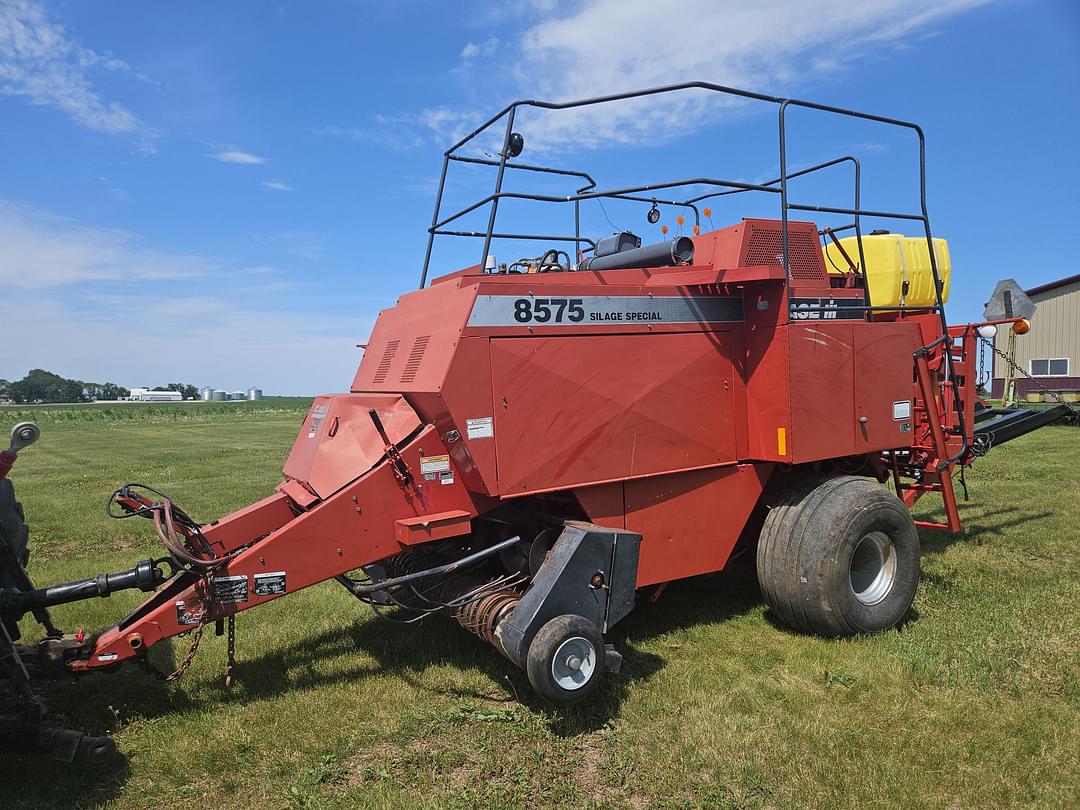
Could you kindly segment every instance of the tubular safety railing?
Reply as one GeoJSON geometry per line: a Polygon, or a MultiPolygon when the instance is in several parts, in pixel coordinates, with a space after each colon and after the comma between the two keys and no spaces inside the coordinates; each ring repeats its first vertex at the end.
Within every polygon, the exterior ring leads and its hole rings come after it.
{"type": "MultiPolygon", "coordinates": [[[[863,217],[921,222],[927,242],[929,260],[935,287],[935,305],[928,307],[872,307],[867,284],[864,288],[864,312],[913,309],[938,313],[943,334],[947,333],[941,283],[926,201],[925,134],[916,123],[809,101],[777,97],[706,82],[687,82],[560,103],[521,99],[510,104],[452,145],[444,154],[419,287],[426,286],[435,237],[440,235],[483,239],[479,265],[484,269],[493,239],[514,239],[572,243],[578,251],[584,245],[595,247],[595,242],[580,235],[580,203],[587,200],[620,199],[684,207],[694,212],[695,224],[700,224],[699,202],[735,193],[756,192],[779,195],[782,242],[782,264],[790,280],[788,220],[791,210],[851,216],[855,223],[840,230],[854,229],[857,240],[860,267],[866,276],[861,221],[863,217]],[[587,172],[511,162],[511,140],[518,111],[523,108],[560,111],[686,91],[701,90],[777,106],[778,113],[779,178],[759,184],[703,177],[597,191],[595,179],[587,172]],[[788,168],[786,116],[790,108],[801,108],[911,130],[918,140],[919,212],[866,210],[861,207],[861,165],[854,156],[844,156],[789,173],[788,168]],[[574,235],[543,235],[496,232],[495,227],[499,205],[502,199],[517,199],[548,203],[572,203],[574,208],[574,235]],[[789,199],[789,182],[796,178],[827,169],[842,163],[852,163],[854,178],[853,204],[852,208],[806,204],[789,199]],[[447,175],[451,161],[496,167],[494,192],[460,210],[440,219],[447,175]],[[576,193],[561,196],[502,191],[507,169],[577,178],[586,182],[576,193]],[[459,150],[504,119],[505,128],[497,160],[458,155],[459,150]],[[644,192],[705,185],[724,189],[682,200],[653,198],[644,192]],[[446,226],[485,206],[489,206],[487,227],[484,231],[448,230],[446,226]]],[[[947,372],[953,388],[964,452],[968,446],[951,352],[945,352],[947,372]]]]}

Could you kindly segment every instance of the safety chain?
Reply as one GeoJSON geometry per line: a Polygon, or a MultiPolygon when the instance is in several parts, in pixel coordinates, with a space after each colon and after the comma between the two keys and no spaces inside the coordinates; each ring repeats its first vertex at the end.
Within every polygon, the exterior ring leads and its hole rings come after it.
{"type": "Polygon", "coordinates": [[[224,681],[226,688],[230,688],[234,685],[235,681],[236,660],[235,659],[235,614],[229,614],[227,621],[227,662],[224,681]]]}
{"type": "Polygon", "coordinates": [[[187,653],[175,671],[169,674],[163,672],[150,663],[148,656],[144,653],[141,657],[142,662],[145,669],[160,680],[169,683],[179,681],[191,666],[195,658],[201,639],[205,624],[200,622],[193,632],[192,643],[187,653]]]}
{"type": "MultiPolygon", "coordinates": [[[[182,678],[194,661],[206,624],[205,618],[208,608],[193,631],[191,645],[176,670],[171,673],[167,674],[155,667],[149,660],[147,652],[142,653],[141,660],[145,669],[155,677],[167,683],[177,682],[182,678]]],[[[225,680],[226,687],[231,687],[235,681],[235,614],[228,616],[227,661],[225,680]]],[[[207,592],[212,594],[212,586],[210,582],[210,575],[208,571],[204,578],[207,592]]]]}
{"type": "Polygon", "coordinates": [[[1069,403],[1064,401],[1057,393],[1049,389],[1029,374],[1021,367],[1014,362],[1007,354],[999,349],[988,339],[979,336],[979,338],[984,344],[990,348],[992,352],[1001,357],[1013,370],[1029,380],[1036,387],[1049,396],[1057,403],[1064,406],[1073,416],[1080,416],[1080,411],[1069,403]]]}

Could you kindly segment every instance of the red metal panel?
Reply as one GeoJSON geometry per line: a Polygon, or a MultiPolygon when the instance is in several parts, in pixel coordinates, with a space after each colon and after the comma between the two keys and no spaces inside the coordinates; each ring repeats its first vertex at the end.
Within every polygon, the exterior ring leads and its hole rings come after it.
{"type": "Polygon", "coordinates": [[[277,529],[289,522],[294,516],[287,494],[280,491],[208,525],[203,527],[202,534],[217,554],[224,555],[258,537],[277,529]]]}
{"type": "Polygon", "coordinates": [[[787,437],[794,463],[833,458],[851,454],[855,451],[854,439],[856,420],[854,405],[854,341],[852,324],[817,321],[811,323],[793,323],[786,326],[790,356],[791,434],[787,437]]]}
{"type": "MultiPolygon", "coordinates": [[[[816,226],[811,221],[788,221],[788,261],[792,287],[830,288],[816,226]]],[[[783,267],[783,236],[782,225],[778,220],[748,219],[742,221],[743,240],[738,266],[747,267],[770,264],[783,267]]]]}
{"type": "Polygon", "coordinates": [[[906,403],[912,408],[914,369],[912,355],[917,347],[918,327],[909,323],[859,323],[854,325],[855,349],[854,377],[856,433],[855,442],[860,452],[905,447],[912,443],[914,414],[911,409],[907,418],[894,418],[893,409],[894,403],[906,403]]]}
{"type": "Polygon", "coordinates": [[[351,387],[352,391],[406,392],[438,391],[443,382],[474,297],[476,280],[463,278],[403,295],[396,306],[381,312],[368,342],[366,350],[351,387]]]}
{"type": "Polygon", "coordinates": [[[285,495],[301,509],[307,509],[319,500],[318,496],[299,480],[293,479],[287,479],[276,487],[278,492],[285,495]]]}
{"type": "Polygon", "coordinates": [[[747,451],[743,458],[772,461],[791,461],[790,443],[787,439],[791,429],[791,395],[788,376],[788,345],[782,325],[786,316],[786,302],[785,289],[780,283],[754,285],[747,292],[745,309],[747,322],[744,334],[745,344],[741,366],[746,392],[747,451]],[[777,440],[782,434],[784,441],[777,440]]]}
{"type": "Polygon", "coordinates": [[[496,402],[495,429],[500,493],[507,495],[587,484],[734,461],[731,336],[726,332],[711,333],[600,335],[586,338],[564,337],[510,338],[492,341],[492,379],[496,402]]]}
{"type": "Polygon", "coordinates": [[[285,464],[284,473],[287,477],[301,481],[321,498],[325,499],[378,463],[384,454],[385,445],[368,413],[371,408],[376,410],[392,443],[399,443],[415,431],[421,424],[416,414],[402,396],[394,394],[343,394],[319,396],[315,399],[285,464]]]}
{"type": "Polygon", "coordinates": [[[466,535],[471,532],[471,513],[463,510],[452,510],[452,511],[400,519],[394,524],[397,541],[403,545],[412,545],[466,535]]]}
{"type": "Polygon", "coordinates": [[[624,482],[613,483],[575,489],[574,494],[590,521],[599,525],[612,528],[625,528],[624,482]]]}
{"type": "Polygon", "coordinates": [[[767,481],[774,465],[766,463],[729,466],[625,482],[626,528],[642,534],[638,574],[638,587],[723,569],[739,536],[767,481]]]}
{"type": "Polygon", "coordinates": [[[465,337],[460,339],[446,378],[440,390],[430,393],[412,393],[408,397],[424,421],[435,424],[444,438],[455,430],[460,438],[452,442],[447,442],[454,465],[467,487],[473,491],[490,495],[497,494],[497,480],[495,442],[492,434],[487,429],[485,421],[493,419],[494,413],[492,398],[489,341],[486,337],[465,337]]]}

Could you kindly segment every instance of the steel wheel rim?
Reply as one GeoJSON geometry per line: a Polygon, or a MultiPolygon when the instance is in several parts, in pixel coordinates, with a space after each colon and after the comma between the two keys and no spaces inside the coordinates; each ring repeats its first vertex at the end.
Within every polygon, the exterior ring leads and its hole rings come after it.
{"type": "Polygon", "coordinates": [[[551,671],[554,682],[563,690],[574,691],[583,687],[590,681],[596,669],[596,650],[592,643],[584,637],[576,636],[566,640],[557,648],[551,664],[551,671]]]}
{"type": "Polygon", "coordinates": [[[849,581],[851,589],[857,601],[866,606],[873,606],[884,600],[891,592],[896,581],[897,567],[897,555],[895,545],[887,535],[881,532],[871,532],[862,538],[853,551],[849,565],[849,581]]]}

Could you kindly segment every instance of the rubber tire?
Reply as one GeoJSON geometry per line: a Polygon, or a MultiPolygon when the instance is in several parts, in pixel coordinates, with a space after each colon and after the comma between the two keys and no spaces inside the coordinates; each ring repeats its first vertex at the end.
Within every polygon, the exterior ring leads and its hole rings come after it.
{"type": "Polygon", "coordinates": [[[765,518],[757,552],[757,573],[763,596],[774,614],[793,629],[829,637],[843,637],[881,631],[895,626],[910,610],[920,578],[920,547],[917,529],[908,509],[898,497],[871,480],[855,476],[806,479],[781,496],[765,518]],[[852,556],[861,538],[874,531],[884,532],[893,542],[897,556],[896,579],[886,598],[874,605],[864,605],[856,599],[850,583],[849,568],[852,556]]]}
{"type": "Polygon", "coordinates": [[[536,693],[546,700],[559,705],[568,705],[583,701],[596,691],[604,676],[606,668],[606,652],[601,632],[593,622],[579,615],[567,614],[551,619],[541,627],[530,644],[527,656],[526,670],[529,681],[536,693]],[[575,636],[581,636],[592,644],[596,652],[596,665],[591,679],[583,686],[575,690],[565,690],[557,684],[552,675],[552,663],[555,653],[563,642],[575,636]]]}

